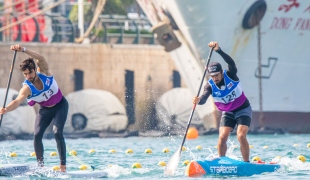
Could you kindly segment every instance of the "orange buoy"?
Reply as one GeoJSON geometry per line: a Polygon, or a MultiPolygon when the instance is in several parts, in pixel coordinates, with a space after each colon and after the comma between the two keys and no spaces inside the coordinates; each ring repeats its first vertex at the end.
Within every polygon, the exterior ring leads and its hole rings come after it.
{"type": "Polygon", "coordinates": [[[206,174],[206,171],[202,168],[200,164],[199,165],[196,161],[192,161],[187,165],[186,170],[185,172],[186,176],[191,177],[197,177],[202,176],[206,174]]]}
{"type": "Polygon", "coordinates": [[[198,136],[198,130],[194,127],[190,127],[188,130],[186,137],[188,139],[196,139],[198,136]]]}

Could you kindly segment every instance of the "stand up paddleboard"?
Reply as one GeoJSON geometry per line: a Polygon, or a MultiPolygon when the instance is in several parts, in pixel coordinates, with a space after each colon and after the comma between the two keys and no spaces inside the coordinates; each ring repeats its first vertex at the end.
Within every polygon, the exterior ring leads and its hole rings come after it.
{"type": "Polygon", "coordinates": [[[29,167],[28,165],[16,164],[4,164],[6,165],[1,165],[0,168],[0,176],[5,176],[20,175],[28,171],[29,171],[29,167]]]}
{"type": "Polygon", "coordinates": [[[69,177],[73,178],[106,178],[108,177],[108,173],[103,171],[98,171],[100,170],[96,171],[80,170],[81,171],[76,171],[60,172],[56,172],[59,173],[61,175],[71,176],[69,177]]]}
{"type": "Polygon", "coordinates": [[[222,157],[211,160],[198,160],[192,161],[187,165],[185,174],[190,177],[194,177],[207,175],[224,176],[251,176],[255,174],[259,174],[267,172],[273,172],[280,168],[281,167],[279,164],[275,164],[271,163],[271,164],[252,162],[245,162],[236,160],[226,157],[222,157]]]}
{"type": "MultiPolygon", "coordinates": [[[[51,170],[54,175],[57,176],[68,176],[72,178],[106,178],[108,175],[108,173],[103,171],[98,170],[92,171],[85,170],[77,171],[69,171],[65,172],[53,171],[51,170]]],[[[0,166],[0,176],[13,176],[22,175],[31,170],[30,166],[21,164],[6,164],[0,166]]]]}

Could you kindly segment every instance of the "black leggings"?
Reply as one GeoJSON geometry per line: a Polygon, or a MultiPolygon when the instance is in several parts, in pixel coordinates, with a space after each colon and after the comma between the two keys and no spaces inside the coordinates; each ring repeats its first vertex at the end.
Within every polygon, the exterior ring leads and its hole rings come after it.
{"type": "Polygon", "coordinates": [[[44,150],[42,140],[45,131],[49,125],[53,122],[53,131],[57,145],[58,153],[59,153],[60,163],[62,165],[66,165],[66,146],[65,141],[63,135],[63,129],[67,118],[68,110],[68,103],[64,96],[61,101],[57,104],[51,108],[45,107],[40,106],[39,111],[36,117],[35,123],[34,134],[34,147],[36,154],[37,160],[40,166],[43,166],[44,162],[44,158],[43,156],[44,150]]]}

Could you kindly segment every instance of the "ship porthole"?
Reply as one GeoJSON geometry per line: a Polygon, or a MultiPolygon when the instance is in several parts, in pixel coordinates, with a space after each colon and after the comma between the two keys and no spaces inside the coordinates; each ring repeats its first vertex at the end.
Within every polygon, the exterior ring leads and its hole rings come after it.
{"type": "Polygon", "coordinates": [[[85,117],[86,116],[80,113],[75,113],[77,114],[73,114],[72,117],[72,127],[76,130],[82,130],[86,127],[87,123],[87,118],[85,117]]]}
{"type": "Polygon", "coordinates": [[[248,10],[244,16],[242,23],[242,27],[245,29],[250,29],[254,27],[259,24],[259,23],[262,19],[267,9],[267,4],[266,4],[265,0],[259,0],[252,4],[252,5],[248,10]]]}

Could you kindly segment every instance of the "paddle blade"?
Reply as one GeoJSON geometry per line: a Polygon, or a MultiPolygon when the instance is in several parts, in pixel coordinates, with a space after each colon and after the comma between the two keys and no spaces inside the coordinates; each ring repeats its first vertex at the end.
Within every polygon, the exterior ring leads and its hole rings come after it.
{"type": "Polygon", "coordinates": [[[173,155],[170,159],[165,169],[164,174],[168,176],[173,176],[176,170],[180,160],[181,150],[181,146],[173,155]]]}

